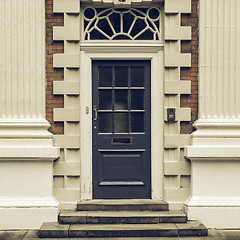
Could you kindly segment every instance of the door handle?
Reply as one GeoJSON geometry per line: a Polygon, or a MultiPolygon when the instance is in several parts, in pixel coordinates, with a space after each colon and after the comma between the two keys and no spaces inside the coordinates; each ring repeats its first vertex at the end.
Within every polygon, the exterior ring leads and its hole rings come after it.
{"type": "Polygon", "coordinates": [[[93,120],[96,121],[97,121],[98,114],[97,111],[97,106],[95,105],[93,105],[93,120]]]}

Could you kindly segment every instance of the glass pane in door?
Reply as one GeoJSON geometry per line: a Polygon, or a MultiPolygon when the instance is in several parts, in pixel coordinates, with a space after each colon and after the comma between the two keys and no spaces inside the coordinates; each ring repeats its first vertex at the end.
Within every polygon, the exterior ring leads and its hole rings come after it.
{"type": "Polygon", "coordinates": [[[97,114],[99,115],[99,132],[102,133],[112,133],[112,113],[101,113],[97,114]]]}
{"type": "Polygon", "coordinates": [[[129,120],[128,122],[129,117],[128,113],[115,113],[114,115],[114,119],[115,133],[128,133],[129,131],[129,120]]]}
{"type": "Polygon", "coordinates": [[[134,87],[144,87],[144,67],[142,66],[134,66],[132,67],[131,68],[131,86],[134,87]]]}
{"type": "Polygon", "coordinates": [[[131,113],[131,132],[144,132],[144,113],[131,113]]]}
{"type": "Polygon", "coordinates": [[[111,87],[112,85],[112,67],[105,67],[99,66],[99,86],[102,87],[111,87]]]}
{"type": "Polygon", "coordinates": [[[128,108],[128,90],[115,90],[115,110],[127,110],[128,108]]]}
{"type": "Polygon", "coordinates": [[[115,70],[115,87],[128,87],[128,67],[116,67],[114,68],[115,70]]]}
{"type": "Polygon", "coordinates": [[[99,93],[99,109],[102,110],[111,110],[112,108],[112,90],[100,90],[99,93]]]}
{"type": "Polygon", "coordinates": [[[143,110],[144,108],[144,90],[132,90],[131,93],[131,109],[134,110],[143,110]]]}

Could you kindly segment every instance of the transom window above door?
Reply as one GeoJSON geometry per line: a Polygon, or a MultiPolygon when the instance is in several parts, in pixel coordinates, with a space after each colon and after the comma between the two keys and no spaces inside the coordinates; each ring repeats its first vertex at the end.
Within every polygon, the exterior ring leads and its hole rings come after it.
{"type": "Polygon", "coordinates": [[[154,40],[160,40],[161,13],[160,8],[156,7],[144,8],[98,8],[88,7],[83,9],[84,34],[83,38],[86,42],[86,40],[154,40]]]}

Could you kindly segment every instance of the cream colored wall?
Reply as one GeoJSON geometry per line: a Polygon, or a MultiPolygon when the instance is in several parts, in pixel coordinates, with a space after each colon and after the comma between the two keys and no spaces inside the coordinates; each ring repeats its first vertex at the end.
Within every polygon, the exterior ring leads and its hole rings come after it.
{"type": "MultiPolygon", "coordinates": [[[[54,0],[54,12],[59,13],[64,13],[64,27],[54,27],[54,40],[64,40],[64,54],[54,54],[54,67],[64,67],[64,81],[58,81],[54,82],[54,94],[64,94],[64,109],[54,109],[54,121],[64,121],[64,135],[56,135],[56,142],[61,146],[61,158],[55,163],[54,170],[54,193],[58,201],[62,203],[62,207],[74,207],[77,200],[80,199],[80,130],[81,121],[79,118],[80,103],[79,98],[80,67],[79,58],[80,32],[80,0],[75,0],[68,1],[64,0],[54,0]]],[[[176,123],[164,123],[164,199],[172,203],[172,208],[180,208],[189,195],[190,179],[190,163],[183,157],[183,147],[191,142],[189,135],[180,135],[180,121],[190,121],[191,117],[191,110],[188,108],[180,108],[180,94],[190,94],[191,82],[180,80],[180,67],[191,67],[191,54],[182,54],[180,48],[181,40],[191,40],[191,27],[185,27],[181,26],[181,13],[191,13],[191,0],[171,0],[166,0],[164,4],[164,32],[165,38],[164,49],[164,110],[164,118],[166,121],[166,108],[171,107],[176,108],[176,123]]],[[[103,4],[118,6],[119,2],[115,1],[92,1],[93,4],[103,4]]],[[[127,5],[135,4],[135,0],[131,1],[125,1],[127,5]]],[[[141,4],[146,4],[146,0],[138,3],[141,4]]],[[[163,156],[159,156],[159,161],[162,161],[163,156]]]]}

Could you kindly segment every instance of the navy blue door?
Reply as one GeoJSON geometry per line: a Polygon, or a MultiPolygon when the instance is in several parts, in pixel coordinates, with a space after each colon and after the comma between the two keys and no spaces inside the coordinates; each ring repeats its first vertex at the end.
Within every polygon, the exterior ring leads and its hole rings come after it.
{"type": "Polygon", "coordinates": [[[151,62],[146,60],[128,61],[123,60],[115,61],[96,60],[92,62],[93,76],[93,198],[100,199],[147,199],[151,198],[151,132],[150,123],[151,109],[150,102],[151,62]]]}

